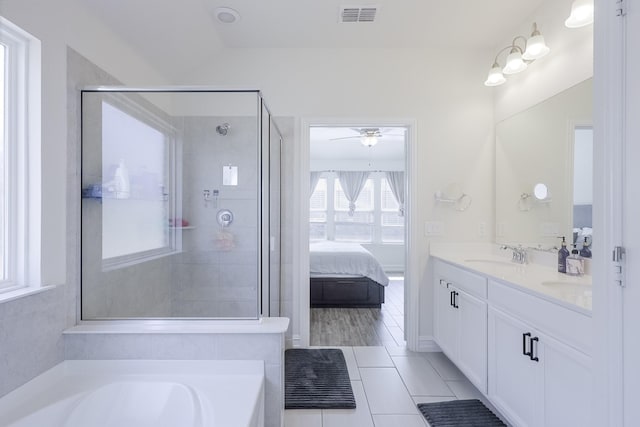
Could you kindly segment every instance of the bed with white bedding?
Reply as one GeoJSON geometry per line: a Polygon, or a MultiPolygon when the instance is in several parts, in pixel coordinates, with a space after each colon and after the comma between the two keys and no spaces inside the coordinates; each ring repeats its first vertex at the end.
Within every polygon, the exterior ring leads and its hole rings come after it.
{"type": "Polygon", "coordinates": [[[310,248],[310,265],[311,307],[380,307],[384,300],[384,287],[388,285],[389,280],[382,267],[372,254],[359,244],[327,241],[311,243],[310,248]]]}

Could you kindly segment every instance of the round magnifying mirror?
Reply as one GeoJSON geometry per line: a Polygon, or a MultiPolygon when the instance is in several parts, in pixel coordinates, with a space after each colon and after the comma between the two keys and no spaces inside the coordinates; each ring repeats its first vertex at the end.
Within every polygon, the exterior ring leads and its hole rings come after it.
{"type": "Polygon", "coordinates": [[[542,183],[539,183],[534,186],[534,194],[537,200],[546,200],[548,197],[548,189],[546,185],[542,183]]]}

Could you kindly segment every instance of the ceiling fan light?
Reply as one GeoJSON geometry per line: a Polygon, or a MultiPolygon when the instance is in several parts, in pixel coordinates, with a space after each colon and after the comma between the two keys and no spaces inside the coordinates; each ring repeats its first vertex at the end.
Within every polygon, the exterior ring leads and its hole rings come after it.
{"type": "Polygon", "coordinates": [[[520,50],[514,47],[511,51],[507,58],[505,67],[502,70],[504,74],[515,74],[525,70],[527,68],[527,64],[524,61],[520,50]]]}
{"type": "Polygon", "coordinates": [[[371,147],[375,146],[378,142],[378,138],[374,135],[366,135],[361,137],[361,142],[364,146],[371,147]]]}
{"type": "Polygon", "coordinates": [[[484,81],[485,86],[497,86],[503,84],[506,80],[503,74],[500,66],[496,63],[494,63],[491,69],[485,82],[484,81]]]}
{"type": "Polygon", "coordinates": [[[565,26],[569,28],[579,28],[593,23],[594,19],[594,7],[593,0],[573,0],[571,7],[571,11],[570,15],[565,22],[565,26]]]}

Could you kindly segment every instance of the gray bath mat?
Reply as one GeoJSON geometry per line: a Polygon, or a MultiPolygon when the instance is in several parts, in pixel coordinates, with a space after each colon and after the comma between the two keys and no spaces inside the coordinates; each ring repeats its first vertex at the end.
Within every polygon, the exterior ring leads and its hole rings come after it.
{"type": "Polygon", "coordinates": [[[356,407],[355,400],[351,386],[346,363],[342,351],[338,349],[290,349],[285,351],[285,409],[352,409],[356,407]]]}
{"type": "Polygon", "coordinates": [[[451,426],[460,427],[506,427],[506,425],[479,400],[473,399],[471,400],[457,400],[442,402],[417,404],[418,408],[424,416],[431,427],[447,427],[451,426]]]}

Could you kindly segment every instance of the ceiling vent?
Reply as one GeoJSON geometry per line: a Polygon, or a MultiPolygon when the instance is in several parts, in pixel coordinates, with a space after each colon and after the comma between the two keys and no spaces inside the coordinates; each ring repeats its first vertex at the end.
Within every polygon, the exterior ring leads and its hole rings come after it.
{"type": "Polygon", "coordinates": [[[376,6],[360,7],[341,7],[340,12],[339,23],[351,23],[370,22],[374,22],[378,8],[376,6]]]}

